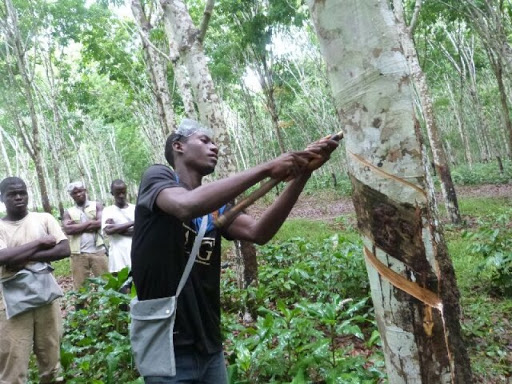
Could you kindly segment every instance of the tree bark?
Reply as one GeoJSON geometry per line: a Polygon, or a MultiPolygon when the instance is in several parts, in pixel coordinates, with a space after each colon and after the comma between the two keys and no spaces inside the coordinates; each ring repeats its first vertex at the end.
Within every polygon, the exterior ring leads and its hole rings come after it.
{"type": "Polygon", "coordinates": [[[27,67],[25,59],[25,53],[18,25],[16,10],[10,0],[5,0],[5,4],[7,13],[8,21],[7,25],[11,25],[7,33],[11,40],[15,58],[22,82],[24,94],[29,111],[31,126],[31,133],[30,142],[24,141],[34,163],[41,197],[42,208],[46,212],[51,213],[52,208],[49,201],[43,166],[43,160],[41,152],[40,136],[38,120],[35,108],[31,79],[27,71],[27,67]]]}
{"type": "Polygon", "coordinates": [[[158,110],[158,114],[162,130],[162,137],[166,138],[175,128],[174,112],[171,100],[167,79],[167,66],[166,61],[151,42],[150,37],[150,33],[153,28],[144,11],[143,3],[139,0],[132,0],[131,7],[134,18],[139,27],[139,33],[141,37],[146,64],[153,86],[153,92],[158,110]]]}
{"type": "Polygon", "coordinates": [[[175,39],[179,54],[188,72],[196,102],[200,120],[214,131],[217,144],[219,148],[219,154],[218,175],[222,177],[237,172],[223,114],[223,105],[215,89],[201,42],[198,38],[200,33],[194,24],[183,0],[161,0],[161,4],[164,11],[164,18],[167,18],[173,34],[167,38],[175,39]]]}
{"type": "Polygon", "coordinates": [[[282,131],[279,122],[279,114],[274,94],[275,90],[272,70],[267,63],[266,53],[263,57],[259,58],[261,65],[256,68],[260,79],[260,84],[264,93],[266,106],[271,117],[271,120],[277,140],[280,151],[282,153],[286,152],[286,148],[284,144],[284,140],[282,135],[282,131]]]}
{"type": "Polygon", "coordinates": [[[469,139],[469,135],[465,133],[465,127],[464,120],[462,116],[463,112],[463,98],[461,93],[461,97],[457,100],[450,84],[449,79],[445,76],[447,89],[450,96],[450,102],[452,106],[455,116],[457,123],[457,127],[459,135],[464,147],[464,157],[467,164],[472,168],[473,161],[469,139]]]}
{"type": "Polygon", "coordinates": [[[4,134],[5,134],[3,129],[0,125],[0,147],[2,154],[3,159],[8,175],[13,175],[12,167],[11,166],[11,162],[7,153],[7,151],[4,142],[4,134]]]}
{"type": "MultiPolygon", "coordinates": [[[[445,207],[453,224],[460,224],[462,221],[459,209],[457,195],[455,189],[446,155],[442,143],[427,82],[425,75],[421,68],[416,51],[413,39],[413,30],[414,24],[408,27],[405,22],[402,0],[393,0],[395,14],[400,33],[400,38],[405,55],[408,62],[412,77],[419,96],[427,132],[433,157],[434,164],[439,175],[442,193],[445,203],[445,207]]],[[[416,1],[415,15],[420,12],[421,0],[416,1]]]]}
{"type": "Polygon", "coordinates": [[[382,337],[387,369],[390,383],[471,383],[471,373],[468,356],[461,336],[459,298],[453,269],[442,234],[437,227],[438,222],[433,195],[433,186],[428,177],[417,132],[419,126],[414,114],[413,95],[410,76],[392,13],[386,0],[309,0],[309,6],[327,68],[338,114],[346,132],[345,142],[358,224],[363,239],[365,259],[369,276],[377,323],[382,337]]]}
{"type": "Polygon", "coordinates": [[[48,101],[52,109],[54,125],[53,131],[48,130],[50,138],[48,142],[49,150],[52,160],[53,176],[55,184],[56,194],[59,213],[60,217],[62,218],[64,214],[64,207],[61,195],[63,190],[61,183],[60,166],[59,157],[62,153],[62,142],[58,136],[62,129],[62,121],[57,100],[58,92],[50,53],[45,60],[46,73],[50,90],[50,100],[48,101]]]}
{"type": "Polygon", "coordinates": [[[487,49],[487,54],[497,81],[500,98],[501,108],[501,112],[507,139],[506,144],[507,155],[510,160],[512,157],[512,121],[510,117],[510,108],[508,104],[507,95],[506,89],[503,77],[503,65],[500,57],[496,57],[493,52],[489,49],[487,49]]]}
{"type": "Polygon", "coordinates": [[[194,98],[192,90],[192,87],[187,69],[178,51],[177,43],[175,38],[171,21],[167,16],[163,18],[165,32],[168,39],[169,49],[169,54],[173,67],[175,80],[182,100],[185,116],[188,118],[196,120],[198,119],[197,112],[195,108],[194,98]]]}
{"type": "MultiPolygon", "coordinates": [[[[187,71],[175,72],[175,75],[188,75],[187,79],[180,80],[184,85],[189,79],[192,87],[195,103],[199,112],[199,119],[214,131],[215,139],[219,149],[219,161],[216,173],[217,177],[226,177],[236,173],[236,167],[227,129],[227,125],[223,113],[224,108],[222,102],[217,93],[208,67],[201,40],[204,36],[195,26],[185,4],[182,0],[159,0],[164,11],[164,22],[166,26],[166,32],[171,46],[177,47],[179,57],[187,71]]],[[[255,246],[251,243],[241,242],[236,244],[245,259],[251,259],[250,265],[255,265],[257,270],[256,252],[244,253],[255,246]]],[[[213,3],[208,1],[206,10],[211,14],[213,3]]],[[[240,266],[242,271],[246,269],[240,266]]]]}

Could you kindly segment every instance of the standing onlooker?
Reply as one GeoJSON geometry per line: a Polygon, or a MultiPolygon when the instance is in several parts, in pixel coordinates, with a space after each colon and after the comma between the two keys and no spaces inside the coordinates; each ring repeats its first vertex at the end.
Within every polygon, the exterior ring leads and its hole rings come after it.
{"type": "Polygon", "coordinates": [[[82,182],[78,181],[69,184],[67,190],[70,195],[75,202],[75,206],[67,209],[64,214],[62,222],[64,231],[69,237],[71,252],[71,263],[73,279],[73,283],[75,290],[79,289],[90,275],[99,276],[108,272],[108,267],[106,254],[103,239],[100,233],[101,227],[101,220],[103,207],[100,202],[90,201],[87,198],[86,188],[82,182]]]}
{"type": "MultiPolygon", "coordinates": [[[[26,185],[22,179],[15,177],[8,177],[0,183],[0,199],[5,205],[7,214],[0,222],[0,276],[4,281],[13,278],[11,284],[17,284],[16,273],[43,266],[47,272],[50,267],[44,263],[70,256],[69,243],[58,222],[53,216],[47,213],[27,212],[28,196],[26,185]]],[[[0,384],[26,384],[31,350],[35,353],[39,370],[39,383],[54,383],[63,382],[62,378],[57,377],[60,370],[60,343],[62,332],[62,317],[58,300],[25,311],[9,318],[4,305],[4,299],[0,293],[0,384]]]]}
{"type": "Polygon", "coordinates": [[[114,273],[118,272],[126,267],[131,268],[131,260],[130,256],[133,231],[135,205],[127,202],[127,187],[124,181],[117,179],[112,182],[111,187],[111,193],[114,198],[114,204],[104,208],[102,215],[102,229],[105,234],[109,236],[109,272],[114,273]]]}

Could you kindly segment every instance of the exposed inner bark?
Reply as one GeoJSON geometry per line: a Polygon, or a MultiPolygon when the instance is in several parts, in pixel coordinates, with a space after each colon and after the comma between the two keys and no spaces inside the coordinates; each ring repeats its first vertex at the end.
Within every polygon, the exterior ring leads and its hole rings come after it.
{"type": "MultiPolygon", "coordinates": [[[[378,191],[373,189],[351,176],[354,190],[353,200],[358,219],[358,228],[364,236],[371,240],[374,246],[373,253],[375,254],[377,248],[389,255],[388,262],[388,267],[393,266],[393,259],[400,261],[406,266],[405,276],[411,281],[415,282],[420,286],[438,294],[441,285],[433,268],[427,260],[422,234],[422,222],[426,219],[427,211],[426,207],[421,207],[392,200],[387,196],[378,191]]],[[[393,297],[404,305],[385,311],[385,321],[379,321],[379,329],[385,339],[387,324],[411,325],[411,329],[404,329],[405,332],[411,332],[414,336],[418,350],[417,359],[423,383],[436,383],[443,382],[443,378],[451,369],[450,354],[445,353],[448,347],[445,337],[445,322],[439,310],[425,304],[403,291],[396,288],[393,297]]],[[[401,367],[396,367],[398,372],[403,371],[401,367]]],[[[383,298],[382,303],[387,300],[383,298]]],[[[403,372],[405,378],[407,374],[403,372]]]]}
{"type": "MultiPolygon", "coordinates": [[[[389,197],[378,191],[373,189],[351,176],[354,189],[353,200],[358,219],[358,226],[363,235],[371,239],[375,245],[393,257],[409,266],[414,273],[431,269],[431,267],[426,259],[422,235],[422,219],[425,215],[426,208],[391,200],[389,197]]],[[[415,278],[421,280],[424,284],[428,279],[427,275],[421,278],[418,274],[415,278]]],[[[435,280],[436,276],[432,273],[430,280],[435,280]]]]}

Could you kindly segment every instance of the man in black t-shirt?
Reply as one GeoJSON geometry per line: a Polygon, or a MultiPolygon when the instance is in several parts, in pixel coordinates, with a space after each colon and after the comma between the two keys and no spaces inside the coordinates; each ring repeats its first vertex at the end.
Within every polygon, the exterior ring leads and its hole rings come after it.
{"type": "Polygon", "coordinates": [[[208,214],[208,224],[196,261],[178,301],[174,335],[176,367],[176,376],[144,376],[145,383],[201,383],[222,384],[227,382],[220,330],[220,254],[221,236],[263,244],[273,237],[287,217],[311,174],[310,160],[316,159],[316,169],[327,161],[331,153],[338,145],[336,141],[325,139],[310,145],[305,151],[286,153],[275,159],[229,177],[203,185],[202,178],[214,171],[218,157],[218,149],[212,140],[213,136],[209,129],[192,120],[184,119],[177,130],[166,139],[165,158],[175,171],[164,165],[154,165],[148,168],[142,177],[135,212],[135,221],[132,245],[132,272],[138,300],[143,301],[174,296],[201,222],[201,216],[208,214]],[[249,188],[267,177],[283,180],[291,179],[284,191],[258,220],[244,213],[237,216],[231,223],[219,230],[213,224],[214,218],[224,212],[228,203],[249,188]]]}

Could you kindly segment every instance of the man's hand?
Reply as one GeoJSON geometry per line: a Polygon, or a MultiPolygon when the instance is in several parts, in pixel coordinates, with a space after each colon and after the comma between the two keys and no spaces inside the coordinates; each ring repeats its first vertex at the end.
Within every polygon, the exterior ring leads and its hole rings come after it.
{"type": "Polygon", "coordinates": [[[48,249],[53,248],[56,244],[56,238],[52,235],[46,235],[38,239],[39,241],[39,246],[43,249],[48,249]]]}
{"type": "Polygon", "coordinates": [[[273,179],[280,180],[291,179],[303,173],[307,168],[309,162],[314,154],[310,153],[307,151],[301,151],[299,152],[292,152],[286,153],[269,162],[270,170],[270,177],[273,179]]]}
{"type": "Polygon", "coordinates": [[[329,159],[331,154],[338,146],[339,142],[330,138],[324,138],[309,145],[306,149],[307,152],[310,152],[313,159],[309,162],[308,167],[309,173],[317,169],[323,165],[329,159]]]}
{"type": "Polygon", "coordinates": [[[114,220],[112,218],[108,218],[105,222],[105,224],[115,224],[114,220]]]}

